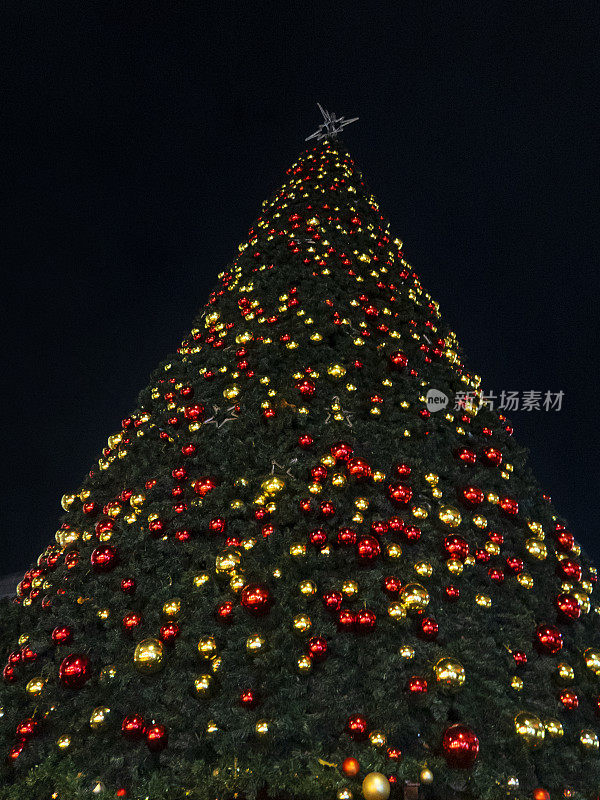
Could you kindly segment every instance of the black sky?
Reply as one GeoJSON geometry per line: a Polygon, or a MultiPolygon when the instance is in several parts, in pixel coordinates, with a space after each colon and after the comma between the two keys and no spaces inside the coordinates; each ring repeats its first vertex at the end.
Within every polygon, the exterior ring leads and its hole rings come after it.
{"type": "Polygon", "coordinates": [[[406,256],[458,335],[471,370],[483,375],[486,389],[565,391],[563,411],[510,413],[519,441],[531,448],[533,469],[590,554],[600,562],[598,438],[598,178],[598,6],[580,3],[484,3],[435,2],[343,3],[11,3],[2,20],[6,64],[0,71],[5,167],[6,233],[2,354],[4,379],[0,573],[26,568],[55,533],[63,491],[77,488],[111,434],[131,410],[154,365],[178,345],[221,270],[233,258],[263,200],[279,183],[319,121],[316,100],[341,114],[361,116],[343,138],[391,222],[393,233],[404,240],[406,256]]]}

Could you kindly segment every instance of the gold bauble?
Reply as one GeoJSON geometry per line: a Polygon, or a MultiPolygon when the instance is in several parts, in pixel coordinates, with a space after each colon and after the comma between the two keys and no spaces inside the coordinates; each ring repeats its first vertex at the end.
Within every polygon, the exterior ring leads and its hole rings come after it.
{"type": "Polygon", "coordinates": [[[402,605],[409,611],[420,611],[425,609],[429,602],[429,595],[425,587],[417,583],[409,583],[402,588],[399,598],[402,605]]]}
{"type": "Polygon", "coordinates": [[[432,576],[433,568],[430,562],[422,561],[414,564],[414,569],[421,578],[428,578],[432,576]]]}
{"type": "Polygon", "coordinates": [[[600,675],[600,650],[592,648],[587,648],[583,654],[586,667],[596,674],[596,675],[600,675]]]}
{"type": "Polygon", "coordinates": [[[448,657],[439,660],[434,667],[434,672],[436,677],[437,683],[446,688],[454,690],[458,689],[464,684],[466,677],[464,668],[458,660],[448,657]]]}
{"type": "Polygon", "coordinates": [[[459,526],[462,518],[459,510],[452,506],[442,506],[439,510],[438,515],[439,519],[445,524],[452,528],[455,528],[459,526]]]}
{"type": "Polygon", "coordinates": [[[261,719],[256,722],[255,727],[255,731],[258,736],[265,736],[269,734],[270,730],[270,724],[268,720],[261,719]]]}
{"type": "Polygon", "coordinates": [[[68,493],[70,494],[64,494],[61,499],[61,505],[64,511],[68,511],[73,503],[77,495],[68,493]]]}
{"type": "Polygon", "coordinates": [[[42,691],[46,681],[40,677],[34,677],[27,683],[26,688],[26,693],[33,697],[38,696],[42,691]]]}
{"type": "Polygon", "coordinates": [[[139,672],[148,675],[156,673],[163,667],[164,659],[164,651],[162,643],[158,639],[152,638],[148,638],[139,642],[134,651],[134,663],[139,672]]]}
{"type": "Polygon", "coordinates": [[[386,547],[386,554],[388,558],[400,558],[402,554],[402,548],[400,544],[396,543],[389,543],[386,547]]]}
{"type": "Polygon", "coordinates": [[[337,364],[332,364],[327,368],[327,372],[329,376],[335,379],[338,379],[342,377],[346,374],[346,369],[343,365],[337,364]]]}
{"type": "Polygon", "coordinates": [[[211,694],[214,683],[214,679],[212,675],[208,674],[202,674],[195,678],[194,685],[196,695],[201,698],[207,698],[211,694]]]}
{"type": "Polygon", "coordinates": [[[406,645],[402,645],[399,650],[399,655],[406,660],[410,660],[414,658],[415,654],[415,650],[412,646],[406,645]]]}
{"type": "Polygon", "coordinates": [[[583,614],[589,614],[591,607],[590,598],[586,593],[579,590],[576,590],[571,593],[576,600],[583,614]]]}
{"type": "Polygon", "coordinates": [[[92,730],[99,731],[107,725],[110,712],[110,708],[106,706],[100,706],[95,708],[91,714],[89,723],[92,730]]]}
{"type": "Polygon", "coordinates": [[[200,573],[195,575],[193,579],[193,583],[196,588],[199,588],[205,584],[209,581],[210,577],[207,573],[200,573]]]}
{"type": "Polygon", "coordinates": [[[309,580],[304,580],[299,585],[299,590],[302,595],[307,596],[311,596],[315,594],[317,589],[316,585],[313,581],[309,580]]]}
{"type": "Polygon", "coordinates": [[[421,770],[420,777],[420,782],[424,785],[429,785],[433,783],[434,777],[433,772],[429,768],[425,768],[421,770]]]}
{"type": "Polygon", "coordinates": [[[580,746],[586,751],[592,753],[598,753],[600,749],[600,741],[598,735],[593,731],[589,729],[583,729],[580,734],[580,746]]]}
{"type": "Polygon", "coordinates": [[[517,577],[518,582],[523,588],[530,589],[532,588],[534,584],[533,577],[529,573],[521,572],[517,577]]]}
{"type": "Polygon", "coordinates": [[[524,683],[523,679],[517,676],[513,676],[511,680],[511,686],[514,690],[518,691],[522,691],[524,683]]]}
{"type": "Polygon", "coordinates": [[[526,540],[525,546],[528,552],[533,558],[540,560],[546,559],[548,553],[546,544],[540,538],[530,538],[526,540]]]}
{"type": "Polygon", "coordinates": [[[359,590],[357,582],[350,580],[345,580],[342,585],[341,589],[342,593],[345,597],[349,598],[353,597],[357,595],[359,590]]]}
{"type": "Polygon", "coordinates": [[[460,559],[454,558],[449,558],[446,562],[446,567],[452,574],[457,576],[462,574],[464,567],[463,563],[460,559]]]}
{"type": "Polygon", "coordinates": [[[248,653],[252,655],[257,654],[263,651],[265,647],[266,643],[266,639],[262,635],[258,634],[253,634],[247,638],[246,643],[246,649],[248,653]]]}
{"type": "Polygon", "coordinates": [[[391,618],[395,620],[399,620],[404,619],[407,615],[406,609],[404,607],[401,603],[396,601],[392,603],[388,606],[388,614],[391,618]]]}
{"type": "Polygon", "coordinates": [[[99,680],[101,684],[106,685],[110,683],[115,679],[117,674],[117,668],[113,665],[105,665],[101,670],[99,676],[99,680]]]}
{"type": "Polygon", "coordinates": [[[376,772],[372,772],[367,774],[362,783],[362,792],[365,800],[387,800],[390,794],[391,788],[388,779],[382,773],[376,772]]]}
{"type": "Polygon", "coordinates": [[[171,620],[176,619],[179,615],[181,611],[181,600],[177,597],[167,601],[163,604],[162,613],[164,617],[171,620]]]}
{"type": "Polygon", "coordinates": [[[561,661],[556,667],[555,677],[557,681],[562,684],[566,684],[570,683],[574,680],[575,676],[573,668],[569,665],[561,661]]]}
{"type": "Polygon", "coordinates": [[[336,800],[353,800],[353,794],[350,790],[346,788],[341,788],[343,789],[339,789],[336,795],[336,800]]]}
{"type": "Polygon", "coordinates": [[[382,747],[387,743],[387,738],[384,732],[375,730],[369,734],[369,742],[374,746],[378,747],[382,747]]]}
{"type": "Polygon", "coordinates": [[[537,747],[544,741],[545,735],[545,731],[544,726],[539,717],[528,712],[522,711],[517,714],[514,719],[515,731],[527,744],[533,747],[537,747]]]}
{"type": "Polygon", "coordinates": [[[69,748],[71,744],[71,739],[69,735],[65,734],[59,737],[56,743],[60,750],[65,750],[69,748]]]}
{"type": "Polygon", "coordinates": [[[312,669],[312,659],[304,654],[303,656],[299,657],[297,663],[298,671],[301,673],[309,673],[312,669]]]}
{"type": "Polygon", "coordinates": [[[285,486],[285,481],[280,477],[275,475],[271,475],[261,483],[261,487],[262,491],[269,495],[273,495],[283,490],[285,486]]]}
{"type": "Polygon", "coordinates": [[[311,629],[312,625],[311,619],[308,615],[304,614],[298,614],[293,620],[293,627],[296,633],[301,634],[307,633],[311,629]]]}
{"type": "Polygon", "coordinates": [[[554,738],[559,738],[563,736],[564,730],[562,725],[560,721],[556,719],[549,719],[544,722],[545,730],[549,737],[554,738]]]}
{"type": "Polygon", "coordinates": [[[239,552],[235,550],[232,550],[216,557],[215,562],[215,571],[217,575],[224,576],[229,575],[239,567],[241,562],[241,556],[239,552]]]}
{"type": "Polygon", "coordinates": [[[216,657],[217,653],[217,647],[215,639],[211,635],[200,639],[197,646],[200,657],[204,660],[210,660],[216,657]]]}

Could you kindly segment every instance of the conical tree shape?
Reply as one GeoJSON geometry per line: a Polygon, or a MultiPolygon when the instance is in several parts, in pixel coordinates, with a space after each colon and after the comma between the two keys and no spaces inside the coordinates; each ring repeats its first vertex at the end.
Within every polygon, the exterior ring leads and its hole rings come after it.
{"type": "MultiPolygon", "coordinates": [[[[363,796],[362,781],[370,771],[388,776],[393,797],[404,797],[405,781],[419,784],[419,797],[520,798],[545,797],[596,798],[600,784],[598,707],[600,654],[597,608],[589,609],[596,574],[531,475],[505,417],[470,400],[454,408],[466,392],[478,393],[479,379],[463,370],[454,334],[441,321],[437,304],[425,293],[349,155],[334,141],[326,140],[303,153],[268,203],[176,354],[163,363],[77,493],[63,497],[65,516],[55,540],[20,584],[7,624],[22,633],[11,641],[0,696],[0,740],[4,759],[2,797],[23,800],[108,797],[193,799],[283,797],[323,800],[363,796]]],[[[365,798],[386,798],[386,778],[366,783],[365,798]]]]}

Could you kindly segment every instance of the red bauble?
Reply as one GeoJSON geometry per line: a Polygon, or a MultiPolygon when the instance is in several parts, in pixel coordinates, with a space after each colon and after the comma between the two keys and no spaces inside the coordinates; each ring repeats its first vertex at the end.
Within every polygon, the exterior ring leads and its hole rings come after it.
{"type": "Polygon", "coordinates": [[[345,729],[348,734],[356,741],[364,741],[368,736],[368,723],[366,717],[360,714],[354,714],[347,721],[345,729]]]}
{"type": "Polygon", "coordinates": [[[195,421],[204,419],[205,408],[200,404],[193,404],[195,405],[188,406],[184,408],[184,415],[187,420],[195,421]]]}
{"type": "Polygon", "coordinates": [[[537,627],[535,633],[535,643],[537,648],[542,652],[548,654],[554,654],[558,652],[562,649],[563,643],[562,635],[556,627],[542,624],[537,627]]]}
{"type": "Polygon", "coordinates": [[[203,476],[193,481],[192,481],[191,485],[194,492],[202,497],[206,496],[210,492],[217,486],[216,481],[212,478],[207,476],[203,476]]]}
{"type": "Polygon", "coordinates": [[[327,470],[322,464],[318,464],[311,468],[310,473],[314,481],[321,482],[325,480],[327,476],[327,470]]]}
{"type": "Polygon", "coordinates": [[[218,517],[212,518],[209,522],[209,529],[212,533],[223,534],[226,528],[226,523],[225,518],[218,517]]]}
{"type": "Polygon", "coordinates": [[[458,586],[454,586],[451,584],[444,589],[446,596],[446,600],[452,601],[457,600],[460,596],[460,590],[458,586]]]}
{"type": "Polygon", "coordinates": [[[388,532],[389,526],[388,522],[384,520],[373,520],[371,523],[371,532],[377,536],[381,536],[388,532]]]}
{"type": "Polygon", "coordinates": [[[327,543],[327,533],[323,528],[318,528],[309,532],[309,540],[312,545],[319,548],[324,547],[327,543]]]}
{"type": "Polygon", "coordinates": [[[405,506],[409,503],[413,495],[413,491],[411,487],[403,484],[390,484],[388,487],[388,494],[391,500],[397,504],[405,506]]]}
{"type": "Polygon", "coordinates": [[[428,685],[426,679],[420,676],[412,676],[409,680],[407,686],[407,690],[410,694],[417,695],[423,694],[427,693],[428,689],[428,685]]]}
{"type": "Polygon", "coordinates": [[[59,679],[63,686],[70,689],[80,689],[91,676],[91,670],[88,657],[84,654],[71,654],[63,659],[59,669],[59,679]]]}
{"type": "Polygon", "coordinates": [[[331,453],[337,461],[347,461],[353,453],[353,449],[351,445],[347,443],[343,442],[338,442],[331,447],[331,453]]]}
{"type": "Polygon", "coordinates": [[[319,511],[320,515],[324,518],[330,518],[334,516],[336,512],[336,508],[334,504],[330,501],[322,501],[319,505],[319,511]]]}
{"type": "Polygon", "coordinates": [[[386,752],[387,757],[392,760],[396,760],[396,761],[400,760],[402,756],[402,752],[399,748],[395,747],[389,747],[386,752]]]}
{"type": "Polygon", "coordinates": [[[398,577],[394,576],[388,576],[383,579],[383,590],[391,596],[396,596],[399,592],[402,587],[401,581],[398,577]]]}
{"type": "Polygon", "coordinates": [[[258,584],[248,584],[242,589],[241,596],[241,604],[248,612],[254,616],[262,616],[269,613],[272,602],[271,594],[267,588],[258,584]]]}
{"type": "Polygon", "coordinates": [[[477,508],[484,500],[484,494],[482,490],[475,486],[467,486],[457,489],[457,494],[460,501],[468,508],[477,508]]]}
{"type": "Polygon", "coordinates": [[[559,694],[559,700],[563,706],[567,710],[576,710],[579,705],[579,699],[576,693],[572,690],[564,689],[559,694]]]}
{"type": "Polygon", "coordinates": [[[333,591],[327,593],[323,595],[323,603],[326,609],[330,611],[337,611],[340,609],[343,598],[342,594],[339,592],[333,591]]]}
{"type": "Polygon", "coordinates": [[[118,563],[118,555],[116,549],[111,545],[103,545],[94,549],[91,555],[91,563],[92,567],[95,572],[103,573],[111,571],[118,563]]]}
{"type": "Polygon", "coordinates": [[[526,666],[527,662],[527,656],[525,652],[521,651],[513,651],[512,654],[516,667],[522,667],[526,666]]]}
{"type": "Polygon", "coordinates": [[[439,627],[437,622],[432,617],[423,617],[420,621],[420,627],[419,634],[420,638],[430,641],[436,640],[439,632],[439,627]]]}
{"type": "Polygon", "coordinates": [[[71,627],[64,625],[66,626],[58,626],[53,629],[51,636],[53,642],[57,645],[61,645],[66,644],[72,641],[73,635],[71,627]]]}
{"type": "Polygon", "coordinates": [[[16,761],[25,748],[25,742],[20,742],[14,745],[9,751],[8,756],[9,761],[16,761]]]}
{"type": "Polygon", "coordinates": [[[308,654],[315,663],[323,661],[327,656],[327,652],[328,648],[327,641],[324,637],[316,636],[318,637],[311,637],[308,641],[307,646],[308,654]]]}
{"type": "Polygon", "coordinates": [[[342,764],[342,772],[349,777],[353,777],[357,775],[360,770],[360,766],[358,760],[353,757],[347,757],[342,764]]]}
{"type": "Polygon", "coordinates": [[[459,460],[466,464],[472,464],[476,463],[477,457],[475,452],[470,449],[466,447],[461,447],[455,451],[455,457],[459,460]]]}
{"type": "Polygon", "coordinates": [[[582,577],[582,568],[575,560],[566,558],[559,562],[557,566],[558,574],[562,577],[579,582],[582,577]]]}
{"type": "Polygon", "coordinates": [[[496,568],[490,568],[488,571],[488,575],[491,581],[498,585],[502,584],[505,579],[505,575],[503,570],[496,568]]]}
{"type": "Polygon", "coordinates": [[[464,538],[457,535],[449,535],[444,538],[443,545],[444,549],[448,555],[462,561],[469,555],[469,545],[464,538]]]}
{"type": "Polygon", "coordinates": [[[313,437],[308,434],[301,434],[298,438],[298,445],[303,449],[309,449],[312,445],[314,441],[313,437]]]}
{"type": "Polygon", "coordinates": [[[315,383],[308,379],[302,379],[296,382],[295,387],[304,398],[309,398],[313,396],[315,392],[315,383]]]}
{"type": "Polygon", "coordinates": [[[536,788],[533,792],[533,800],[550,800],[550,793],[546,790],[542,788],[536,788]]]}
{"type": "Polygon", "coordinates": [[[502,453],[499,449],[492,447],[487,447],[482,451],[483,462],[489,466],[499,466],[502,462],[503,458],[502,453]]]}
{"type": "Polygon", "coordinates": [[[575,597],[561,592],[556,599],[556,606],[562,618],[568,621],[578,620],[581,615],[581,609],[575,597]]]}
{"type": "Polygon", "coordinates": [[[39,724],[34,718],[28,718],[23,720],[17,725],[16,732],[16,738],[26,740],[34,736],[38,730],[39,724]]]}
{"type": "Polygon", "coordinates": [[[121,582],[121,590],[126,594],[130,594],[130,595],[135,593],[136,585],[136,581],[132,578],[124,578],[121,582]]]}
{"type": "Polygon", "coordinates": [[[395,351],[388,356],[388,363],[391,370],[397,371],[401,371],[406,368],[408,362],[408,358],[403,352],[399,351],[395,351]]]}
{"type": "Polygon", "coordinates": [[[575,539],[573,534],[566,530],[561,528],[556,530],[555,535],[557,542],[561,550],[568,552],[571,552],[573,548],[575,543],[575,539]]]}
{"type": "Polygon", "coordinates": [[[370,465],[365,460],[358,458],[350,458],[347,463],[348,474],[358,480],[366,480],[372,476],[372,471],[370,465]]]}
{"type": "Polygon", "coordinates": [[[373,631],[376,625],[376,615],[373,611],[366,609],[361,609],[356,613],[355,628],[359,633],[368,633],[373,631]]]}
{"type": "Polygon", "coordinates": [[[381,546],[376,538],[371,536],[362,536],[357,543],[357,554],[360,561],[366,563],[371,562],[377,558],[378,558],[381,553],[381,546]]]}
{"type": "Polygon", "coordinates": [[[407,525],[404,529],[403,533],[409,543],[413,543],[419,540],[421,536],[421,529],[413,525],[407,525]]]}
{"type": "Polygon", "coordinates": [[[338,629],[341,631],[352,631],[356,622],[356,616],[354,612],[350,610],[346,609],[340,609],[338,616],[338,629]]]}
{"type": "Polygon", "coordinates": [[[245,708],[249,709],[253,708],[257,705],[258,701],[258,697],[256,692],[251,689],[247,689],[249,690],[242,691],[239,698],[240,704],[245,708]]]}
{"type": "Polygon", "coordinates": [[[396,474],[401,477],[406,477],[410,475],[412,471],[411,466],[404,462],[394,464],[393,468],[396,474]]]}
{"type": "Polygon", "coordinates": [[[355,531],[347,527],[344,527],[339,529],[337,536],[337,540],[338,544],[344,546],[348,546],[355,545],[357,541],[357,535],[355,531]]]}
{"type": "Polygon", "coordinates": [[[173,644],[175,640],[179,635],[180,631],[179,625],[174,622],[169,622],[160,627],[159,637],[162,642],[166,644],[173,644]]]}
{"type": "Polygon", "coordinates": [[[148,749],[152,752],[159,752],[165,749],[168,744],[168,733],[166,727],[160,724],[154,724],[147,728],[145,732],[146,742],[148,749]]]}
{"type": "Polygon", "coordinates": [[[448,727],[443,734],[442,747],[448,765],[453,768],[466,769],[471,768],[476,761],[479,750],[479,739],[469,726],[460,723],[456,723],[448,727]]]}
{"type": "Polygon", "coordinates": [[[519,574],[523,571],[524,565],[523,560],[518,558],[512,557],[508,557],[506,560],[507,568],[514,574],[519,574]]]}
{"type": "Polygon", "coordinates": [[[136,612],[129,612],[125,614],[122,620],[122,626],[125,632],[130,632],[134,630],[141,625],[142,619],[141,615],[136,612]]]}
{"type": "Polygon", "coordinates": [[[227,600],[218,605],[216,611],[216,616],[219,621],[229,623],[233,621],[234,604],[232,600],[227,600]]]}
{"type": "Polygon", "coordinates": [[[140,739],[143,735],[145,731],[145,722],[142,716],[138,714],[133,714],[124,718],[122,723],[121,730],[123,737],[129,740],[133,740],[140,739]]]}
{"type": "Polygon", "coordinates": [[[518,515],[519,505],[517,501],[509,497],[505,497],[500,499],[499,505],[501,510],[505,515],[510,517],[518,515]]]}

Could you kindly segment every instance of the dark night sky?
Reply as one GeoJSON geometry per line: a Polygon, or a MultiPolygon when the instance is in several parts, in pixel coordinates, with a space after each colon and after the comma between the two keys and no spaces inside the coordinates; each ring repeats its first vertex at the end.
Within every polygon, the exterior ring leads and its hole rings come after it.
{"type": "Polygon", "coordinates": [[[341,114],[362,118],[343,137],[423,282],[458,335],[471,370],[483,375],[486,389],[565,391],[563,411],[510,413],[519,441],[531,448],[533,468],[583,546],[599,561],[598,512],[598,170],[595,150],[598,121],[598,4],[578,3],[467,3],[447,2],[335,4],[329,3],[58,3],[11,3],[2,24],[7,62],[0,74],[7,173],[5,182],[10,257],[5,260],[2,354],[4,389],[0,574],[26,568],[55,533],[62,492],[76,488],[110,435],[131,410],[154,365],[177,347],[222,268],[233,258],[263,200],[279,183],[319,121],[316,100],[341,114]]]}

